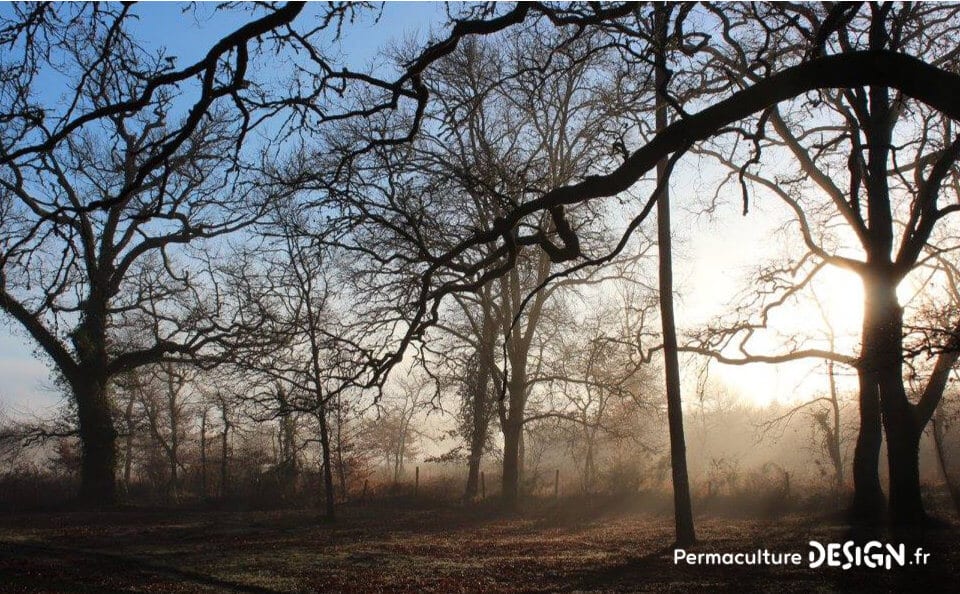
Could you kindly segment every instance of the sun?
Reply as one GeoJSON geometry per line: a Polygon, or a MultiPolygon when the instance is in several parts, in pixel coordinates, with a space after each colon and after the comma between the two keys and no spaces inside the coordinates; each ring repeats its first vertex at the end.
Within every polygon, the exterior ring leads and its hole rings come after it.
{"type": "MultiPolygon", "coordinates": [[[[770,318],[770,326],[766,331],[758,332],[751,338],[749,351],[756,354],[784,354],[796,349],[814,349],[831,350],[841,355],[856,356],[859,350],[863,313],[863,288],[858,276],[853,272],[828,266],[818,273],[803,289],[779,306],[770,318]]],[[[787,404],[801,402],[825,393],[828,388],[826,360],[818,358],[804,358],[798,360],[774,364],[752,363],[745,365],[717,365],[713,367],[718,379],[737,393],[746,402],[762,408],[776,401],[787,404]]],[[[850,374],[840,367],[834,375],[842,389],[852,389],[849,380],[850,374]]]]}
{"type": "Polygon", "coordinates": [[[805,324],[809,326],[812,335],[818,334],[828,341],[834,341],[835,348],[848,347],[850,340],[858,338],[862,328],[864,296],[862,283],[857,275],[853,272],[835,267],[827,267],[813,279],[805,296],[810,302],[808,307],[797,307],[804,310],[805,324]]]}

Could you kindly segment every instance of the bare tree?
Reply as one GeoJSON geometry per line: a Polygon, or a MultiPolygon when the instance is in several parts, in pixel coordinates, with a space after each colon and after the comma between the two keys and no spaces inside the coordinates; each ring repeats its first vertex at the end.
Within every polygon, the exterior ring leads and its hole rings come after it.
{"type": "MultiPolygon", "coordinates": [[[[322,461],[324,509],[328,519],[334,519],[336,502],[333,473],[333,442],[331,434],[331,418],[336,401],[353,382],[357,367],[355,345],[346,336],[345,324],[346,312],[332,303],[341,296],[331,293],[331,277],[336,274],[331,253],[324,247],[322,239],[305,232],[310,226],[304,214],[293,210],[288,204],[278,206],[264,230],[266,239],[256,248],[257,256],[250,256],[238,272],[251,300],[267,314],[268,321],[259,330],[267,342],[267,347],[241,352],[237,360],[240,366],[252,373],[263,375],[280,384],[266,388],[256,403],[268,417],[276,417],[287,430],[296,413],[307,413],[317,420],[322,461]]],[[[291,448],[294,440],[287,434],[283,440],[291,448]]]]}
{"type": "MultiPolygon", "coordinates": [[[[671,164],[666,158],[657,164],[657,178],[658,192],[654,198],[657,202],[657,243],[658,247],[660,314],[662,330],[665,380],[670,438],[676,537],[678,546],[690,545],[696,540],[690,494],[683,423],[679,362],[673,299],[673,271],[671,237],[669,180],[671,164]]],[[[660,6],[655,10],[653,27],[655,72],[654,82],[657,92],[655,103],[655,132],[662,132],[669,123],[668,104],[670,99],[666,91],[671,73],[668,69],[667,44],[671,36],[668,30],[672,9],[666,6],[660,6]]]]}
{"type": "Polygon", "coordinates": [[[394,109],[401,100],[424,101],[418,76],[427,60],[389,81],[333,67],[320,49],[364,6],[335,3],[309,10],[320,22],[306,19],[302,28],[294,26],[304,7],[303,3],[252,7],[222,6],[221,11],[249,11],[244,23],[212,45],[197,61],[181,67],[166,49],[155,52],[134,37],[131,24],[138,18],[136,6],[15,5],[0,18],[0,44],[5,50],[0,79],[0,225],[4,238],[0,246],[0,308],[28,332],[69,387],[76,405],[83,452],[81,499],[99,506],[115,500],[116,432],[110,412],[109,380],[118,374],[169,358],[191,358],[227,347],[236,331],[257,325],[232,307],[203,251],[215,257],[217,238],[240,232],[260,218],[270,197],[258,191],[249,171],[262,163],[262,142],[248,142],[268,122],[288,122],[269,128],[271,138],[282,142],[306,120],[326,122],[394,109]],[[273,60],[278,50],[307,57],[292,62],[282,85],[256,79],[254,63],[273,60]],[[356,86],[381,90],[377,105],[353,105],[345,89],[356,86]],[[118,329],[136,323],[138,342],[118,347],[113,338],[118,329]],[[61,88],[46,88],[51,81],[62,84],[61,88]]]}
{"type": "MultiPolygon", "coordinates": [[[[318,203],[323,212],[339,211],[351,233],[334,239],[344,251],[357,256],[357,268],[366,279],[355,291],[377,296],[379,311],[368,315],[380,324],[366,333],[394,338],[396,325],[405,323],[406,307],[397,308],[398,298],[418,289],[423,253],[451,246],[444,225],[487,226],[512,204],[522,202],[534,192],[586,173],[607,157],[617,104],[613,87],[596,84],[604,65],[591,59],[598,49],[594,40],[580,38],[554,53],[544,42],[514,34],[504,36],[498,48],[488,42],[469,42],[432,64],[430,88],[438,106],[423,113],[431,128],[409,147],[389,151],[374,150],[350,163],[343,189],[324,187],[327,197],[318,203]]],[[[520,454],[525,408],[531,388],[532,349],[549,300],[558,287],[573,284],[575,278],[525,298],[547,279],[552,269],[548,253],[531,251],[518,256],[512,269],[495,281],[470,287],[480,300],[471,332],[483,385],[493,386],[498,373],[492,349],[499,343],[503,345],[503,365],[507,370],[499,416],[504,438],[503,499],[508,507],[516,504],[522,463],[520,454]]],[[[395,122],[383,120],[380,131],[352,122],[339,138],[391,135],[395,122]]],[[[600,237],[601,215],[585,209],[576,224],[585,237],[600,237]]],[[[286,174],[289,179],[322,178],[297,159],[286,174]]],[[[475,450],[471,456],[470,484],[475,488],[480,458],[475,450]]],[[[341,154],[359,141],[348,140],[335,145],[341,154]]],[[[439,308],[429,314],[435,324],[443,313],[439,308]]],[[[486,430],[476,427],[477,445],[486,430]]],[[[389,356],[379,364],[386,368],[393,364],[389,356]]],[[[475,400],[479,413],[483,400],[475,400]]]]}
{"type": "Polygon", "coordinates": [[[153,440],[162,451],[168,465],[167,498],[175,503],[179,499],[182,461],[181,456],[181,447],[186,439],[187,409],[188,402],[186,396],[191,377],[190,370],[181,366],[166,363],[155,366],[143,368],[137,372],[130,388],[138,401],[150,435],[153,440]]]}
{"type": "Polygon", "coordinates": [[[362,434],[367,449],[378,454],[383,460],[390,473],[394,486],[398,484],[403,475],[406,463],[419,452],[417,441],[422,434],[414,424],[415,417],[429,405],[433,388],[429,379],[414,373],[396,380],[395,389],[376,405],[376,416],[367,419],[362,434]]]}
{"type": "Polygon", "coordinates": [[[69,387],[76,406],[83,449],[81,499],[96,505],[110,504],[115,498],[116,432],[111,414],[110,379],[116,375],[173,356],[193,356],[230,339],[224,329],[244,325],[244,320],[224,304],[225,295],[203,295],[216,282],[213,270],[178,248],[240,230],[258,217],[264,197],[257,197],[238,170],[238,134],[245,126],[242,113],[230,113],[217,102],[243,88],[247,42],[290,21],[300,8],[292,6],[276,10],[234,33],[199,62],[180,71],[163,57],[147,54],[129,34],[130,7],[49,7],[17,7],[0,25],[0,43],[23,61],[5,60],[2,95],[13,99],[3,103],[0,134],[0,190],[4,196],[0,222],[4,237],[0,250],[0,308],[28,331],[69,387]],[[66,78],[68,99],[60,103],[56,92],[37,94],[38,73],[57,68],[66,78]],[[198,100],[186,114],[178,104],[174,87],[199,75],[205,78],[198,100]],[[138,341],[118,351],[117,328],[138,324],[138,341]],[[53,95],[49,106],[32,102],[53,95]]]}
{"type": "Polygon", "coordinates": [[[552,365],[538,380],[547,384],[549,393],[562,396],[558,402],[556,398],[535,408],[527,417],[528,423],[544,419],[554,420],[558,427],[566,427],[567,443],[571,455],[580,467],[582,490],[591,494],[596,488],[601,466],[601,451],[606,442],[621,443],[627,441],[633,442],[635,456],[648,449],[640,433],[642,416],[656,416],[660,409],[654,403],[661,393],[650,366],[636,355],[636,334],[641,331],[642,317],[630,315],[638,305],[630,302],[638,294],[628,289],[622,290],[611,306],[600,297],[586,302],[587,312],[581,314],[554,343],[559,343],[560,353],[551,357],[552,365]]]}
{"type": "MultiPolygon", "coordinates": [[[[818,93],[819,106],[769,106],[751,127],[740,128],[740,137],[755,139],[741,154],[727,153],[720,158],[746,179],[783,200],[793,210],[804,242],[815,260],[854,271],[863,281],[865,298],[861,350],[857,362],[860,378],[860,432],[854,460],[855,516],[876,520],[883,508],[877,469],[881,418],[887,441],[890,476],[890,507],[895,523],[916,526],[924,517],[919,488],[918,448],[920,436],[942,394],[945,373],[957,358],[946,352],[916,404],[911,403],[904,387],[903,311],[895,290],[916,266],[936,224],[955,209],[940,203],[942,193],[950,192],[960,149],[949,120],[887,87],[874,85],[818,93]],[[763,162],[764,151],[776,152],[779,146],[800,164],[801,175],[754,173],[750,165],[763,162]],[[843,224],[863,258],[850,254],[849,243],[830,228],[836,221],[843,224]],[[803,195],[811,188],[826,200],[823,207],[803,195]],[[893,135],[914,139],[902,147],[892,145],[893,135]],[[823,123],[811,131],[810,119],[823,123]],[[901,223],[905,231],[896,239],[901,223]],[[836,174],[845,170],[846,179],[836,174]]],[[[927,24],[946,15],[912,8],[866,6],[862,10],[849,7],[831,11],[844,18],[831,32],[837,41],[823,40],[827,51],[850,52],[859,48],[875,51],[912,51],[941,67],[953,62],[953,54],[940,48],[927,24]]],[[[720,58],[753,81],[761,81],[739,55],[720,58]]],[[[775,10],[763,15],[769,22],[787,19],[792,12],[775,10]]],[[[746,18],[726,23],[729,28],[748,27],[746,18]]],[[[812,13],[803,17],[815,23],[827,16],[812,13]]],[[[775,59],[785,61],[791,53],[781,50],[775,59]]],[[[955,34],[951,23],[939,35],[955,34]]],[[[802,43],[796,51],[809,51],[802,43]]]]}
{"type": "MultiPolygon", "coordinates": [[[[883,407],[892,481],[891,506],[895,523],[907,525],[923,521],[915,452],[920,430],[940,392],[938,388],[952,362],[946,353],[919,408],[913,408],[903,391],[900,339],[900,318],[894,288],[914,263],[936,222],[954,209],[937,205],[941,184],[951,171],[953,144],[950,133],[925,137],[941,151],[932,159],[916,161],[921,178],[914,188],[919,199],[898,257],[893,259],[889,186],[886,182],[892,109],[891,92],[915,99],[918,111],[957,117],[957,108],[948,98],[960,85],[960,79],[939,66],[953,54],[945,48],[918,49],[913,40],[942,38],[912,23],[953,21],[931,17],[926,10],[871,7],[859,17],[846,6],[834,7],[825,12],[790,6],[782,18],[785,27],[772,27],[751,7],[736,25],[715,8],[711,12],[723,24],[732,64],[746,64],[735,71],[746,87],[723,84],[711,89],[719,98],[697,114],[687,113],[680,104],[675,106],[681,117],[623,160],[622,164],[604,175],[589,176],[582,181],[554,189],[510,209],[486,228],[464,234],[452,249],[425,258],[424,285],[415,302],[409,339],[423,331],[419,323],[445,294],[478,286],[507,273],[520,246],[540,246],[554,262],[570,261],[585,255],[565,213],[567,207],[625,191],[669,154],[676,161],[695,142],[727,132],[747,132],[743,137],[763,140],[755,128],[730,128],[731,124],[760,113],[755,123],[770,122],[772,106],[819,89],[842,89],[824,94],[869,104],[857,119],[869,142],[858,142],[851,153],[865,157],[853,175],[858,187],[868,178],[875,182],[866,194],[867,217],[856,219],[857,208],[842,200],[835,203],[843,212],[853,212],[852,225],[866,225],[868,261],[857,264],[845,256],[832,256],[829,260],[863,271],[868,285],[867,319],[864,347],[867,351],[861,414],[863,441],[854,478],[858,493],[875,503],[878,490],[870,486],[876,473],[870,470],[879,442],[875,428],[883,407]],[[797,44],[770,43],[757,45],[756,38],[770,41],[793,28],[797,44]],[[755,47],[778,52],[777,56],[755,60],[743,47],[755,47]],[[463,272],[483,273],[464,283],[463,272]],[[857,26],[864,34],[855,38],[847,33],[857,26]],[[798,52],[783,51],[797,46],[798,52]]],[[[633,233],[655,204],[649,199],[627,228],[624,238],[633,233]]],[[[611,255],[584,258],[574,269],[605,262],[611,255]]],[[[698,39],[697,25],[687,18],[683,34],[689,39],[698,39]]],[[[706,50],[702,35],[693,47],[706,50]]],[[[746,174],[748,167],[737,167],[746,174]]]]}

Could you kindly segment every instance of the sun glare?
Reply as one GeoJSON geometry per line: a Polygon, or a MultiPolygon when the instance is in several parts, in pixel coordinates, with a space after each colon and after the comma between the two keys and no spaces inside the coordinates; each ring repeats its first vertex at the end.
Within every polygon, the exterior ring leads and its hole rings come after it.
{"type": "Polygon", "coordinates": [[[804,321],[810,326],[811,333],[819,332],[829,341],[831,332],[838,347],[847,347],[850,339],[859,336],[863,313],[863,287],[859,279],[854,273],[831,267],[822,271],[814,281],[810,293],[813,301],[815,318],[804,321]]]}
{"type": "MultiPolygon", "coordinates": [[[[834,268],[827,268],[819,273],[806,289],[794,300],[789,300],[772,313],[769,331],[757,333],[751,340],[749,352],[769,354],[790,352],[794,348],[816,348],[853,356],[858,352],[863,310],[863,291],[861,282],[854,273],[834,268]]],[[[739,395],[745,402],[758,407],[765,407],[774,402],[793,403],[826,393],[828,386],[825,360],[809,358],[798,361],[777,364],[755,363],[744,365],[716,365],[713,372],[720,381],[739,395]]],[[[835,375],[842,390],[851,388],[848,370],[837,369],[835,375]]]]}

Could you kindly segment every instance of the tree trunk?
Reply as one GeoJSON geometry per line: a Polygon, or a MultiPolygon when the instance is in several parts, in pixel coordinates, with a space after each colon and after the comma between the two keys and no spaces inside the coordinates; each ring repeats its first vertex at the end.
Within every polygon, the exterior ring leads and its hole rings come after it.
{"type": "Polygon", "coordinates": [[[515,419],[509,419],[503,425],[504,443],[502,489],[502,502],[505,509],[512,510],[517,508],[519,497],[519,487],[520,473],[519,462],[520,438],[522,431],[522,424],[515,419]]]}
{"type": "Polygon", "coordinates": [[[883,424],[887,440],[887,452],[889,475],[889,498],[890,518],[894,526],[900,528],[919,527],[925,523],[926,517],[922,501],[919,476],[919,443],[922,432],[916,412],[907,397],[903,384],[900,360],[902,356],[900,315],[895,323],[887,326],[886,330],[892,335],[888,337],[888,344],[896,342],[899,356],[895,366],[891,361],[881,373],[880,390],[883,424]]]}
{"type": "Polygon", "coordinates": [[[522,492],[522,487],[526,478],[525,471],[525,456],[526,452],[525,447],[525,428],[523,422],[521,421],[518,441],[517,456],[517,474],[518,494],[522,492]]]}
{"type": "Polygon", "coordinates": [[[926,517],[922,501],[919,478],[919,444],[921,432],[915,429],[916,423],[911,421],[912,411],[908,410],[889,415],[886,414],[886,404],[884,418],[890,418],[891,422],[885,422],[887,441],[888,466],[890,477],[890,510],[892,523],[896,527],[920,527],[925,523],[926,517]]]}
{"type": "Polygon", "coordinates": [[[223,414],[224,428],[221,437],[221,453],[220,476],[220,499],[226,499],[229,493],[228,476],[228,436],[230,425],[226,417],[225,411],[223,414]]]}
{"type": "Polygon", "coordinates": [[[331,460],[331,449],[330,445],[326,407],[321,405],[318,416],[320,427],[320,437],[322,453],[323,465],[324,497],[325,515],[326,519],[332,521],[335,517],[335,498],[331,460]]]}
{"type": "Polygon", "coordinates": [[[487,415],[489,408],[487,399],[493,397],[489,392],[490,380],[489,363],[484,363],[485,357],[481,357],[480,371],[480,388],[474,396],[474,401],[472,406],[473,422],[468,459],[468,474],[465,495],[466,500],[476,499],[478,493],[479,477],[484,447],[486,445],[490,419],[487,415]]]}
{"type": "Polygon", "coordinates": [[[935,448],[939,466],[956,514],[960,517],[960,485],[953,481],[949,474],[946,461],[943,445],[942,422],[938,417],[934,417],[931,421],[935,448]]]}
{"type": "Polygon", "coordinates": [[[858,371],[859,389],[860,426],[855,449],[853,470],[854,486],[854,497],[850,512],[853,521],[870,525],[879,525],[885,516],[886,504],[879,477],[879,458],[882,441],[880,394],[879,390],[881,367],[884,363],[881,353],[881,338],[879,330],[883,326],[886,308],[882,306],[884,301],[889,301],[891,289],[895,300],[895,288],[882,288],[879,276],[866,274],[862,277],[864,289],[864,314],[861,337],[862,346],[858,371]]]}
{"type": "Polygon", "coordinates": [[[896,279],[888,267],[876,267],[865,278],[865,298],[864,345],[865,355],[862,360],[863,373],[868,380],[868,395],[875,385],[880,405],[881,419],[887,442],[890,498],[889,502],[890,518],[894,525],[901,527],[920,526],[925,519],[919,484],[919,441],[922,430],[917,413],[907,397],[904,387],[902,373],[903,358],[902,329],[902,310],[896,296],[896,279]]]}
{"type": "Polygon", "coordinates": [[[208,416],[208,408],[203,408],[201,416],[200,441],[200,491],[201,499],[206,498],[207,492],[207,472],[206,441],[207,420],[208,416]]]}
{"type": "MultiPolygon", "coordinates": [[[[657,182],[663,186],[657,197],[659,281],[659,295],[664,347],[664,360],[674,500],[676,544],[683,547],[696,541],[687,468],[679,371],[678,352],[673,304],[672,257],[669,193],[667,175],[667,162],[662,160],[657,167],[657,182]]],[[[668,126],[667,103],[663,92],[669,81],[669,74],[666,69],[667,28],[670,8],[658,5],[655,16],[655,28],[659,47],[656,56],[655,83],[657,88],[656,105],[656,128],[659,132],[668,126]]]]}
{"type": "Polygon", "coordinates": [[[132,477],[133,432],[133,408],[135,400],[132,394],[130,393],[125,411],[124,419],[126,433],[125,437],[124,458],[123,488],[126,493],[129,493],[132,477]]]}
{"type": "Polygon", "coordinates": [[[522,445],[524,409],[527,389],[526,346],[522,341],[511,335],[512,348],[508,354],[511,359],[510,375],[507,387],[508,408],[501,411],[501,422],[504,439],[502,489],[502,502],[505,509],[516,510],[519,501],[522,466],[522,445]]]}
{"type": "Polygon", "coordinates": [[[116,501],[117,433],[114,427],[105,379],[93,380],[88,378],[86,384],[74,388],[79,420],[79,435],[82,446],[81,468],[80,503],[85,506],[104,507],[113,505],[116,501]]]}
{"type": "Polygon", "coordinates": [[[588,495],[592,493],[594,484],[595,475],[594,450],[593,440],[588,436],[584,463],[583,480],[583,492],[588,495]]]}
{"type": "Polygon", "coordinates": [[[170,430],[170,444],[167,452],[170,476],[168,491],[170,501],[176,503],[179,497],[179,474],[178,470],[179,464],[179,413],[177,405],[177,400],[179,389],[175,383],[173,368],[165,368],[165,373],[167,377],[167,411],[169,416],[170,430]]]}
{"type": "Polygon", "coordinates": [[[466,500],[476,499],[478,492],[480,467],[489,429],[489,403],[492,396],[491,387],[496,385],[493,368],[495,343],[496,321],[491,310],[488,286],[482,294],[483,306],[481,325],[481,334],[478,338],[477,388],[473,394],[472,411],[472,431],[470,438],[468,461],[468,474],[465,495],[466,500]]]}
{"type": "MultiPolygon", "coordinates": [[[[828,379],[832,420],[832,426],[827,428],[827,442],[828,452],[834,471],[834,504],[839,507],[844,484],[844,470],[842,450],[842,434],[839,398],[835,376],[835,366],[833,360],[827,362],[828,379]]],[[[831,329],[831,350],[834,350],[834,343],[831,329]]]]}
{"type": "MultiPolygon", "coordinates": [[[[860,425],[854,452],[853,471],[854,494],[850,512],[851,520],[855,522],[876,525],[882,522],[885,512],[886,503],[879,476],[879,458],[882,442],[881,418],[878,388],[875,373],[862,368],[858,372],[860,388],[859,399],[859,415],[860,425]]],[[[864,362],[868,360],[868,348],[865,341],[860,361],[864,362]]]]}
{"type": "Polygon", "coordinates": [[[478,437],[474,434],[471,438],[470,451],[468,459],[468,474],[465,492],[465,499],[469,501],[477,498],[479,487],[479,477],[482,458],[482,444],[477,445],[478,437]]]}
{"type": "Polygon", "coordinates": [[[337,399],[337,417],[336,438],[337,468],[340,491],[340,497],[343,502],[347,501],[348,496],[346,476],[346,471],[343,456],[343,438],[342,434],[343,424],[343,412],[341,395],[338,392],[337,399]]]}

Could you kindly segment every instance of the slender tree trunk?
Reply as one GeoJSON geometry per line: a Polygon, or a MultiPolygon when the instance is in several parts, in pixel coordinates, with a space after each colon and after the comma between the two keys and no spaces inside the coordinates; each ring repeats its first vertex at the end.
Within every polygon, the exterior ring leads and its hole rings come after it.
{"type": "Polygon", "coordinates": [[[167,452],[169,465],[170,479],[168,490],[170,501],[176,503],[179,497],[179,461],[178,457],[179,451],[179,413],[177,409],[177,398],[179,389],[175,384],[173,368],[164,368],[167,376],[167,409],[170,425],[170,444],[167,452]]]}
{"type": "Polygon", "coordinates": [[[201,415],[200,448],[200,491],[201,499],[206,498],[207,492],[207,475],[206,436],[208,413],[208,409],[204,408],[201,415]]]}
{"type": "Polygon", "coordinates": [[[343,456],[343,441],[342,432],[344,416],[343,412],[341,395],[338,392],[337,399],[337,423],[335,441],[336,441],[337,467],[341,501],[347,501],[348,495],[346,477],[346,471],[343,456]]]}
{"type": "Polygon", "coordinates": [[[280,435],[283,478],[282,476],[284,496],[291,498],[296,496],[299,472],[296,441],[296,420],[288,410],[281,418],[281,431],[280,435]]]}
{"type": "Polygon", "coordinates": [[[228,437],[230,426],[226,416],[226,412],[223,412],[223,417],[224,427],[221,436],[221,452],[220,475],[220,499],[226,499],[229,493],[228,472],[228,437]]]}
{"type": "Polygon", "coordinates": [[[176,503],[179,498],[179,492],[178,485],[179,481],[178,470],[178,464],[176,455],[171,448],[168,459],[170,478],[168,489],[170,502],[176,503]]]}
{"type": "MultiPolygon", "coordinates": [[[[528,307],[525,318],[525,324],[511,328],[514,317],[519,312],[523,294],[519,270],[514,266],[501,280],[501,295],[500,322],[507,348],[510,372],[506,387],[508,403],[499,410],[505,446],[504,451],[502,493],[502,503],[507,510],[516,509],[519,500],[521,476],[523,471],[523,432],[528,378],[527,369],[530,347],[541,317],[547,294],[542,291],[538,293],[528,307]]],[[[551,263],[546,254],[541,252],[537,266],[536,285],[540,284],[549,276],[551,263]]]]}
{"type": "Polygon", "coordinates": [[[469,501],[476,498],[479,490],[479,476],[481,463],[482,445],[476,446],[477,436],[471,436],[471,447],[468,459],[468,474],[465,492],[465,499],[469,501]]]}
{"type": "Polygon", "coordinates": [[[325,515],[327,520],[333,520],[335,517],[335,498],[332,467],[331,464],[331,450],[329,436],[326,406],[321,405],[318,416],[320,428],[320,436],[323,464],[324,497],[325,515]]]}
{"type": "MultiPolygon", "coordinates": [[[[832,420],[832,426],[827,435],[828,440],[827,445],[831,462],[834,468],[834,478],[835,504],[839,506],[844,482],[844,471],[842,451],[840,409],[839,398],[835,376],[835,365],[832,360],[827,362],[828,377],[832,420]]],[[[831,351],[835,348],[831,330],[831,351]]]]}
{"type": "Polygon", "coordinates": [[[508,418],[503,427],[504,443],[502,489],[502,502],[505,509],[510,510],[516,509],[519,499],[519,489],[520,473],[519,462],[520,438],[522,431],[522,424],[515,419],[508,418]]]}
{"type": "Polygon", "coordinates": [[[491,308],[489,287],[485,287],[481,295],[483,302],[482,317],[478,342],[477,388],[473,394],[472,411],[472,432],[470,438],[468,461],[468,474],[465,495],[466,500],[476,499],[478,492],[480,468],[489,430],[489,404],[492,397],[492,389],[495,385],[493,369],[496,327],[496,322],[491,308]]]}
{"type": "Polygon", "coordinates": [[[125,429],[126,430],[124,450],[124,475],[123,479],[125,492],[129,493],[132,477],[133,432],[133,410],[135,399],[130,393],[124,415],[125,429]]]}
{"type": "Polygon", "coordinates": [[[956,514],[960,517],[960,486],[950,476],[947,467],[943,444],[943,435],[942,422],[938,417],[934,417],[931,421],[935,448],[939,467],[953,505],[956,514]]]}
{"type": "MultiPolygon", "coordinates": [[[[657,183],[664,185],[657,197],[659,278],[659,295],[664,347],[664,360],[674,499],[675,523],[677,545],[684,546],[696,541],[687,468],[679,371],[678,351],[673,303],[672,258],[669,188],[665,160],[657,165],[657,183]]],[[[655,28],[659,47],[656,56],[655,83],[657,88],[656,111],[656,128],[659,132],[669,125],[667,114],[667,103],[663,94],[669,80],[666,64],[667,29],[670,8],[658,5],[655,16],[655,28]]]]}
{"type": "Polygon", "coordinates": [[[522,487],[526,478],[525,471],[525,456],[526,452],[525,445],[525,435],[526,435],[524,423],[521,420],[519,433],[517,453],[517,475],[518,493],[522,493],[522,487]]]}
{"type": "Polygon", "coordinates": [[[584,465],[583,488],[584,493],[590,495],[593,491],[595,473],[594,462],[594,451],[593,440],[588,437],[584,465]]]}

